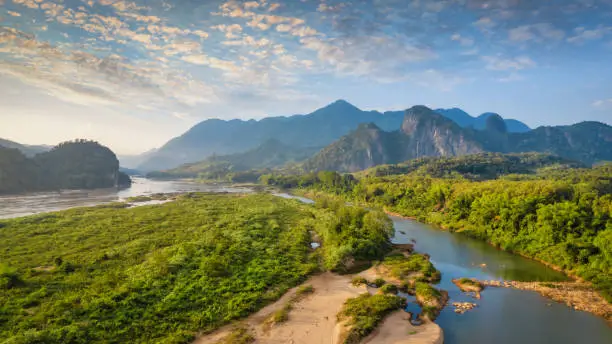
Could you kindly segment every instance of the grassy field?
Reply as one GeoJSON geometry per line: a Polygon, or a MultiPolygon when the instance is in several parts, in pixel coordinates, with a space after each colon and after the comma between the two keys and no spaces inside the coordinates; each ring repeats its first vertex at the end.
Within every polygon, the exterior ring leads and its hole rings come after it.
{"type": "Polygon", "coordinates": [[[0,221],[0,338],[12,343],[189,343],[199,331],[210,331],[226,323],[249,314],[281,296],[287,289],[296,285],[322,266],[332,267],[354,254],[363,259],[386,253],[391,232],[386,222],[368,212],[346,210],[341,206],[312,206],[268,195],[229,195],[189,194],[162,205],[127,208],[120,204],[75,209],[54,213],[0,221]],[[315,233],[324,239],[323,249],[310,250],[311,236],[315,233]],[[361,237],[351,249],[352,231],[361,237]]]}

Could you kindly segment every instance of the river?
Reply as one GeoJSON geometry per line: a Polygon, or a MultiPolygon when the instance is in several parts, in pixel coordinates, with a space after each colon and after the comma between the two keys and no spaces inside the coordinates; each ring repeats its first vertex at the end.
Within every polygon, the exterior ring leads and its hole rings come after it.
{"type": "MultiPolygon", "coordinates": [[[[503,288],[488,288],[483,291],[481,300],[475,300],[463,294],[451,283],[451,279],[465,277],[484,279],[494,279],[555,281],[567,279],[564,275],[534,261],[498,250],[478,240],[440,230],[414,221],[393,217],[396,231],[394,243],[410,243],[415,241],[415,250],[430,254],[433,263],[442,273],[442,280],[439,287],[448,291],[451,301],[467,301],[477,303],[479,307],[462,315],[454,314],[452,307],[445,308],[436,321],[443,329],[446,344],[481,343],[512,344],[521,343],[590,344],[612,344],[612,330],[603,319],[585,312],[575,310],[545,298],[534,292],[503,288]]],[[[135,177],[131,188],[123,190],[110,189],[89,191],[51,192],[0,197],[0,218],[6,218],[123,200],[129,197],[149,194],[191,191],[226,192],[243,192],[251,190],[220,185],[209,185],[180,181],[153,181],[135,177]]],[[[294,197],[284,194],[277,194],[282,197],[294,197]]]]}

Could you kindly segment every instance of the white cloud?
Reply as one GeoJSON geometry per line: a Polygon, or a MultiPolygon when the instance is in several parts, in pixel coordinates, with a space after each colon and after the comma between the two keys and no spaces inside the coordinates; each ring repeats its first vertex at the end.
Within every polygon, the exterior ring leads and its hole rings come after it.
{"type": "Polygon", "coordinates": [[[498,56],[484,56],[483,59],[486,63],[486,68],[490,70],[502,71],[507,70],[521,70],[535,67],[538,64],[530,58],[526,56],[521,56],[513,58],[505,58],[498,56]]]}
{"type": "Polygon", "coordinates": [[[457,33],[451,36],[451,40],[459,42],[460,44],[461,45],[465,47],[469,47],[474,45],[474,39],[469,37],[465,37],[457,33]]]}
{"type": "Polygon", "coordinates": [[[599,26],[599,27],[590,30],[583,27],[578,27],[574,29],[574,35],[568,38],[567,37],[567,41],[571,43],[583,43],[590,40],[598,40],[602,38],[608,34],[612,34],[612,27],[599,26]]]}
{"type": "Polygon", "coordinates": [[[594,107],[599,108],[608,107],[612,106],[612,98],[608,98],[610,99],[606,99],[598,100],[594,101],[591,105],[594,107]]]}
{"type": "Polygon", "coordinates": [[[496,79],[500,82],[505,82],[503,83],[520,81],[524,80],[524,77],[521,75],[516,73],[512,73],[507,76],[496,79]]]}
{"type": "Polygon", "coordinates": [[[508,31],[508,36],[510,41],[519,42],[534,41],[541,42],[547,40],[557,41],[562,39],[565,37],[565,33],[561,30],[556,28],[551,24],[547,23],[538,23],[540,24],[525,25],[514,28],[508,31]]]}

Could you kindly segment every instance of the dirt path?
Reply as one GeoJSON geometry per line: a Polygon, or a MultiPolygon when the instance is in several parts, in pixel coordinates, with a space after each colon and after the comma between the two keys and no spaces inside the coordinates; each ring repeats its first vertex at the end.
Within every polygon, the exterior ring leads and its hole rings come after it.
{"type": "MultiPolygon", "coordinates": [[[[303,285],[312,285],[315,292],[295,303],[286,322],[271,326],[265,324],[266,320],[275,312],[283,307],[295,294],[295,288],[288,292],[281,299],[259,311],[243,321],[239,325],[248,329],[255,338],[255,343],[262,344],[274,344],[278,343],[289,344],[340,344],[345,330],[343,325],[337,322],[336,316],[342,307],[346,299],[357,296],[367,291],[365,287],[355,287],[350,284],[351,276],[342,276],[327,272],[311,278],[303,285]]],[[[441,331],[437,325],[433,323],[417,327],[412,326],[409,321],[403,321],[404,312],[400,311],[393,314],[384,321],[379,330],[367,340],[377,340],[369,343],[404,343],[402,342],[390,342],[383,339],[394,335],[397,339],[404,337],[412,343],[438,343],[433,335],[426,335],[438,331],[441,337],[441,331]],[[414,335],[409,335],[412,331],[416,331],[414,335]]],[[[223,328],[211,334],[198,338],[193,344],[216,344],[227,336],[237,325],[231,325],[223,328]]]]}

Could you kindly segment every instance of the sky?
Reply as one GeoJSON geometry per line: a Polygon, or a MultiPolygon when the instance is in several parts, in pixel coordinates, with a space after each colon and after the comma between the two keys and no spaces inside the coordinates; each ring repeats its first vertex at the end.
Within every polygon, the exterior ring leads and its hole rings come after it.
{"type": "Polygon", "coordinates": [[[372,0],[368,1],[304,0],[281,1],[153,0],[0,0],[0,137],[28,144],[53,144],[75,138],[95,139],[121,154],[135,154],[160,146],[205,118],[242,119],[306,113],[342,98],[365,110],[401,110],[420,103],[435,108],[458,107],[475,116],[488,111],[524,121],[530,126],[571,124],[588,119],[612,124],[612,0],[372,0]]]}

